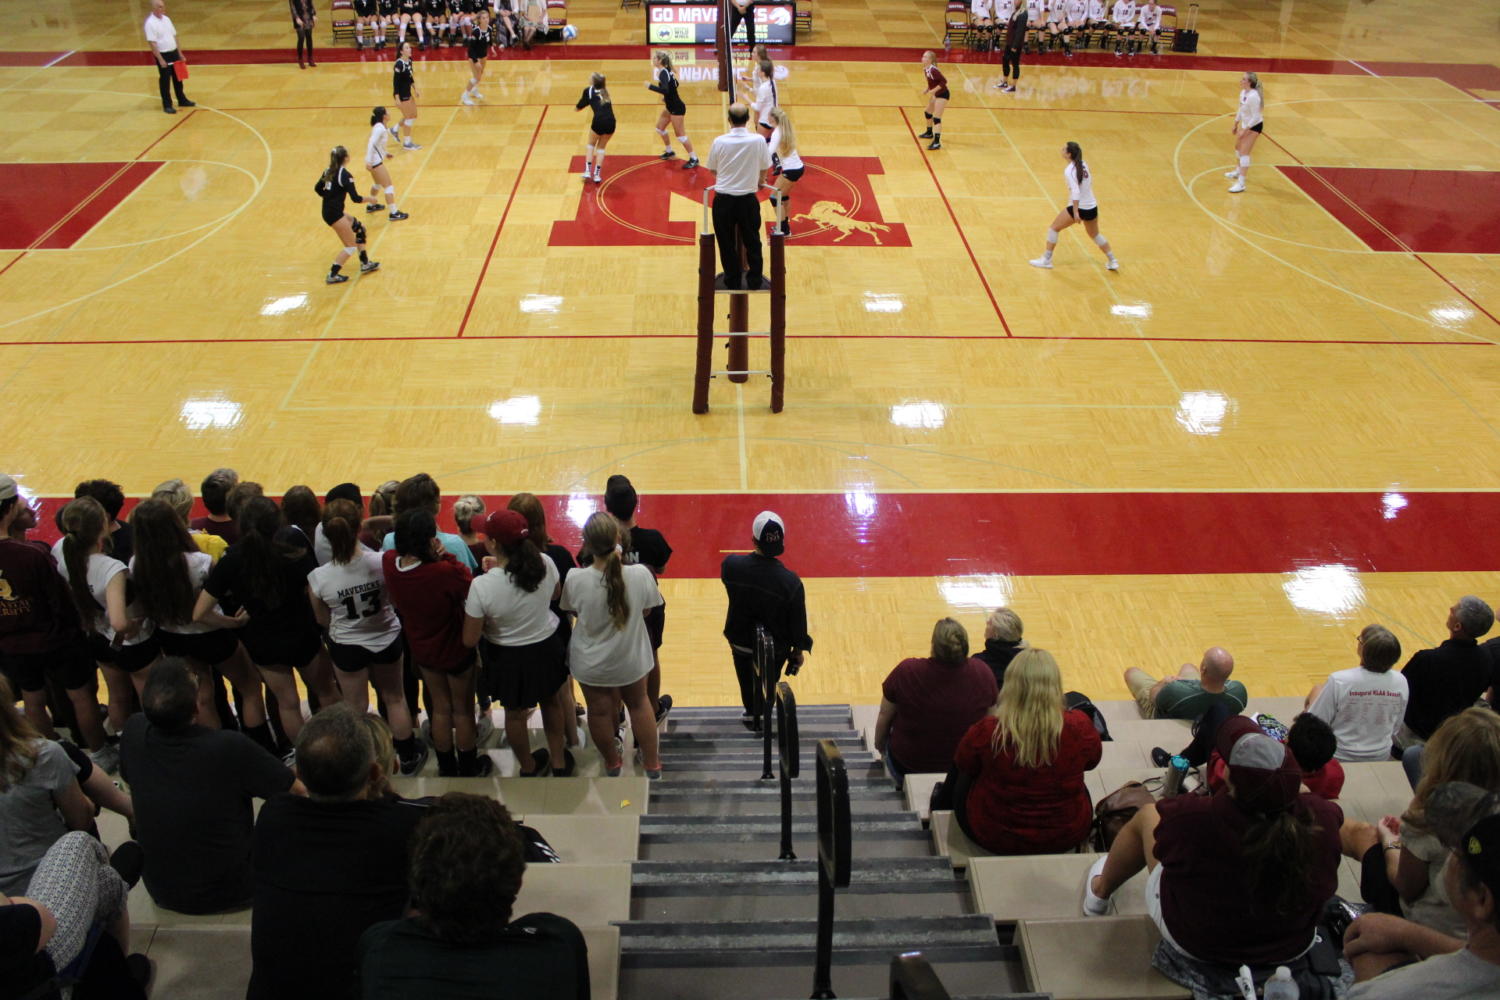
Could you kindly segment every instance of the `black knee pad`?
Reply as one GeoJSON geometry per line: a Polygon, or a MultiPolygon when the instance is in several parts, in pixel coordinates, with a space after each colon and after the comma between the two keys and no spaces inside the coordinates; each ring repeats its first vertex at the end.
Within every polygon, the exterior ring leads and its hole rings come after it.
{"type": "Polygon", "coordinates": [[[352,219],[352,226],[353,232],[355,236],[357,244],[362,244],[366,243],[366,229],[363,223],[357,219],[352,219]]]}
{"type": "Polygon", "coordinates": [[[939,117],[932,117],[932,121],[935,126],[941,124],[942,119],[939,117]]]}

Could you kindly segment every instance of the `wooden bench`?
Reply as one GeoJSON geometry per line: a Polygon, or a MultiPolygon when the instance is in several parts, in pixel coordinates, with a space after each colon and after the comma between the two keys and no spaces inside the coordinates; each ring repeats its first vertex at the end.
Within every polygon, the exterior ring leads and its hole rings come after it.
{"type": "Polygon", "coordinates": [[[1190,997],[1190,992],[1166,979],[1150,965],[1150,958],[1160,938],[1156,927],[1147,916],[1125,916],[1119,917],[1024,920],[1018,924],[1016,938],[1030,990],[1050,994],[1057,1000],[1152,1000],[1190,997]]]}

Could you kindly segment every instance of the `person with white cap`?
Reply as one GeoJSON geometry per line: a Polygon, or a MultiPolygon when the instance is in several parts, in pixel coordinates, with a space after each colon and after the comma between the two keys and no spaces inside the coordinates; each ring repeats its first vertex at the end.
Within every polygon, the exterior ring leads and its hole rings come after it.
{"type": "Polygon", "coordinates": [[[785,667],[787,674],[796,675],[814,642],[808,633],[805,592],[799,576],[780,562],[785,542],[784,522],[778,514],[769,510],[760,512],[752,523],[753,552],[727,555],[721,566],[721,578],[729,599],[723,635],[729,642],[740,687],[744,713],[741,721],[750,728],[760,729],[763,703],[754,663],[757,626],[765,628],[773,641],[775,650],[770,683],[773,687],[785,667]]]}

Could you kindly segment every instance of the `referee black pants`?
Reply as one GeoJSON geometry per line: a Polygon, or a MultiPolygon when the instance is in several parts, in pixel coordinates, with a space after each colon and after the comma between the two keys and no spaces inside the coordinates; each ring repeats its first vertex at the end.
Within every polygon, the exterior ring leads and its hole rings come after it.
{"type": "Polygon", "coordinates": [[[731,195],[715,192],[712,207],[712,216],[726,287],[734,290],[743,287],[758,289],[764,284],[761,238],[762,222],[759,202],[755,194],[731,195]],[[746,285],[741,284],[742,274],[748,275],[746,285]],[[744,254],[742,266],[741,248],[744,254]]]}
{"type": "Polygon", "coordinates": [[[742,12],[732,2],[729,7],[729,30],[725,41],[731,41],[733,35],[742,21],[746,22],[746,35],[747,45],[753,48],[756,43],[755,32],[754,4],[752,3],[746,11],[742,12]]]}
{"type": "Polygon", "coordinates": [[[173,68],[174,64],[181,58],[178,49],[160,54],[165,65],[158,64],[160,98],[164,108],[172,108],[172,92],[169,88],[175,89],[175,94],[179,104],[187,101],[182,82],[177,77],[173,68]]]}

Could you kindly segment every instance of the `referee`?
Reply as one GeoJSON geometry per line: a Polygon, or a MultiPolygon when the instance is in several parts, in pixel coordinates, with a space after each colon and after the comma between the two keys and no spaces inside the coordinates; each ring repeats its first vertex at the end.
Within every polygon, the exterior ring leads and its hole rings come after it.
{"type": "Polygon", "coordinates": [[[758,290],[764,283],[761,239],[762,221],[757,193],[765,173],[772,165],[771,149],[762,137],[748,130],[749,110],[743,103],[734,103],[728,107],[729,132],[715,139],[710,150],[707,167],[716,177],[712,214],[716,240],[719,248],[726,288],[758,290]],[[748,269],[748,285],[742,285],[743,267],[748,269]]]}
{"type": "Polygon", "coordinates": [[[181,80],[177,76],[172,65],[182,59],[178,46],[174,25],[166,13],[165,0],[151,0],[151,11],[144,23],[144,34],[149,44],[158,69],[160,95],[165,113],[176,114],[176,109],[172,104],[170,87],[174,88],[178,105],[182,107],[194,107],[195,103],[187,99],[181,80]]]}

